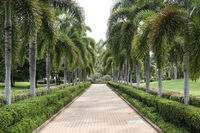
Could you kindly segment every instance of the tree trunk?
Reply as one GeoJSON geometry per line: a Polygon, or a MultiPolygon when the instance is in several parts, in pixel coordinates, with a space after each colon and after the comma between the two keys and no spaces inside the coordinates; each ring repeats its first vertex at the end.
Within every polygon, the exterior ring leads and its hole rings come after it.
{"type": "Polygon", "coordinates": [[[174,79],[176,80],[178,76],[176,75],[178,75],[177,72],[178,74],[177,69],[177,63],[174,68],[174,79]]]}
{"type": "Polygon", "coordinates": [[[158,96],[160,96],[161,97],[163,93],[162,79],[162,69],[160,67],[158,70],[158,96]]]}
{"type": "Polygon", "coordinates": [[[67,59],[65,55],[64,60],[64,86],[66,89],[67,85],[67,59]]]}
{"type": "Polygon", "coordinates": [[[146,85],[146,92],[149,93],[150,91],[150,53],[148,53],[145,58],[145,71],[146,85]]]}
{"type": "Polygon", "coordinates": [[[74,73],[72,69],[71,76],[71,83],[73,87],[74,84],[74,73]]]}
{"type": "Polygon", "coordinates": [[[68,75],[69,87],[71,84],[71,75],[72,75],[70,71],[68,71],[68,75]]]}
{"type": "Polygon", "coordinates": [[[35,97],[36,95],[36,91],[35,87],[36,88],[35,84],[36,76],[36,64],[37,48],[37,42],[36,44],[37,38],[37,34],[36,34],[34,39],[33,41],[29,46],[29,63],[30,79],[30,93],[31,97],[35,97]]]}
{"type": "Polygon", "coordinates": [[[137,86],[135,87],[139,88],[140,86],[140,66],[139,62],[137,62],[136,67],[136,78],[137,86]]]}
{"type": "Polygon", "coordinates": [[[126,84],[126,60],[123,67],[123,76],[122,74],[123,78],[123,84],[126,84]]]}
{"type": "Polygon", "coordinates": [[[130,67],[130,71],[129,75],[130,79],[130,86],[134,86],[133,85],[132,72],[132,70],[133,72],[132,67],[130,67]]]}
{"type": "Polygon", "coordinates": [[[12,19],[11,14],[11,5],[10,0],[8,0],[6,1],[5,10],[5,96],[6,104],[11,104],[11,74],[12,58],[12,22],[11,17],[12,19]]]}
{"type": "Polygon", "coordinates": [[[129,85],[130,81],[130,67],[128,62],[127,71],[127,85],[129,85]]]}
{"type": "Polygon", "coordinates": [[[75,85],[77,85],[77,68],[74,72],[75,76],[75,85]]]}
{"type": "Polygon", "coordinates": [[[126,85],[129,85],[129,64],[127,60],[126,65],[126,85]]]}
{"type": "Polygon", "coordinates": [[[112,75],[111,73],[112,77],[112,81],[114,82],[114,74],[113,63],[112,64],[112,75]]]}
{"type": "Polygon", "coordinates": [[[183,57],[183,62],[184,76],[184,103],[187,104],[189,103],[190,90],[189,85],[189,53],[186,49],[183,57]]]}
{"type": "Polygon", "coordinates": [[[169,69],[168,74],[168,78],[171,78],[171,73],[169,69]]]}
{"type": "Polygon", "coordinates": [[[117,82],[120,83],[120,71],[117,71],[117,82]]]}
{"type": "Polygon", "coordinates": [[[50,63],[51,65],[50,58],[50,54],[48,51],[46,54],[46,72],[47,84],[47,88],[48,92],[52,91],[50,89],[50,77],[51,69],[50,71],[51,68],[50,63]]]}

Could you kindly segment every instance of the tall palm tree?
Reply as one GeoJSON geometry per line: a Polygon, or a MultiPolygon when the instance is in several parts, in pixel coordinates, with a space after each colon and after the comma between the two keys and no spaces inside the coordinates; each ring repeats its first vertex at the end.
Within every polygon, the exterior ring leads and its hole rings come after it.
{"type": "MultiPolygon", "coordinates": [[[[41,3],[44,3],[42,4],[41,5],[43,9],[45,5],[46,6],[49,7],[49,6],[54,5],[54,8],[58,8],[66,11],[70,14],[75,17],[81,22],[84,20],[84,17],[82,8],[78,6],[78,5],[75,1],[71,0],[62,0],[64,1],[56,0],[50,0],[47,2],[43,2],[43,0],[41,0],[41,3]]],[[[30,69],[30,84],[31,96],[35,97],[35,88],[36,72],[36,63],[37,47],[37,38],[38,30],[35,34],[34,38],[32,42],[29,47],[29,53],[30,69]]],[[[39,19],[41,19],[40,17],[39,19]]]]}
{"type": "Polygon", "coordinates": [[[46,58],[46,71],[47,85],[47,89],[50,93],[50,82],[51,68],[52,60],[51,58],[53,54],[53,50],[54,51],[57,39],[57,34],[58,30],[55,25],[55,13],[51,7],[50,9],[50,5],[47,7],[42,9],[41,11],[43,18],[42,16],[41,22],[42,20],[41,27],[38,33],[38,54],[41,58],[45,56],[46,58]]]}
{"type": "Polygon", "coordinates": [[[34,0],[32,1],[27,0],[29,1],[22,0],[18,1],[12,0],[5,0],[1,1],[1,6],[5,8],[1,8],[2,11],[4,9],[5,16],[4,17],[5,24],[4,28],[5,34],[5,74],[5,88],[6,94],[5,92],[6,98],[5,97],[6,101],[7,104],[11,104],[11,75],[12,57],[12,24],[13,18],[17,17],[19,22],[26,24],[24,27],[27,31],[31,31],[32,32],[28,32],[27,36],[34,33],[35,28],[30,28],[31,26],[35,26],[36,23],[35,18],[38,17],[38,6],[39,8],[38,2],[34,0]]]}

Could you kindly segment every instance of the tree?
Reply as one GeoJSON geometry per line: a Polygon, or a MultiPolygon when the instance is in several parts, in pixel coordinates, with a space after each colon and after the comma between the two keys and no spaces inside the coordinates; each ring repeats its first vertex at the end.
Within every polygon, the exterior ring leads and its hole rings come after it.
{"type": "Polygon", "coordinates": [[[26,1],[22,0],[18,1],[10,0],[4,0],[2,1],[1,2],[1,6],[5,8],[1,8],[5,14],[3,19],[5,24],[4,28],[5,38],[5,88],[6,94],[5,92],[6,98],[6,102],[7,104],[11,104],[11,75],[12,57],[12,43],[13,35],[13,26],[12,22],[16,19],[22,23],[28,24],[26,25],[24,25],[24,29],[32,31],[34,30],[34,28],[30,29],[27,25],[32,26],[35,24],[34,19],[38,14],[38,9],[37,11],[38,5],[39,4],[35,1],[26,1]]]}
{"type": "MultiPolygon", "coordinates": [[[[76,2],[71,0],[67,0],[63,1],[54,0],[46,2],[42,1],[39,2],[44,3],[40,5],[42,6],[41,9],[47,8],[45,7],[51,8],[52,3],[54,6],[54,8],[58,8],[66,11],[70,14],[75,17],[80,21],[82,22],[84,20],[82,8],[80,8],[76,2]]],[[[31,92],[31,96],[35,97],[35,88],[36,70],[36,64],[37,46],[37,38],[38,30],[37,30],[34,36],[34,38],[32,42],[29,46],[29,54],[30,60],[29,58],[30,64],[30,84],[31,84],[30,88],[31,92]]],[[[49,82],[50,68],[49,64],[50,60],[50,54],[48,50],[46,54],[47,56],[47,69],[48,87],[50,90],[49,82]]],[[[37,18],[40,20],[37,21],[41,21],[41,18],[37,18]]],[[[50,12],[45,12],[48,13],[52,13],[50,12]]]]}

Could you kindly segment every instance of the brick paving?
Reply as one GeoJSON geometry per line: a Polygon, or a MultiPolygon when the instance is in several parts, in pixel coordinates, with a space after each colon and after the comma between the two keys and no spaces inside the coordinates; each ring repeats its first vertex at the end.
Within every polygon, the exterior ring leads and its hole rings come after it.
{"type": "Polygon", "coordinates": [[[143,119],[118,96],[110,89],[104,84],[94,84],[80,97],[69,107],[62,112],[52,121],[41,130],[40,133],[157,133],[157,131],[143,119]]]}

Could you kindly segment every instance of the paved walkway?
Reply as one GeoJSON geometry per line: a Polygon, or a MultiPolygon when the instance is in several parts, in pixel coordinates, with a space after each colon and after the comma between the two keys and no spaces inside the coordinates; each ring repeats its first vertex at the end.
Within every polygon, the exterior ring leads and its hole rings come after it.
{"type": "Polygon", "coordinates": [[[51,122],[45,127],[39,133],[157,133],[157,131],[153,128],[145,121],[131,108],[119,97],[110,89],[104,84],[97,85],[93,85],[80,97],[68,108],[67,108],[61,113],[51,122]]]}

